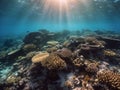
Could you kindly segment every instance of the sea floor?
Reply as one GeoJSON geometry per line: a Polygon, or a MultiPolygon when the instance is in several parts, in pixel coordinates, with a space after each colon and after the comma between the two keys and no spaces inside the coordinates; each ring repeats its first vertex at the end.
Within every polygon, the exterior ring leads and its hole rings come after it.
{"type": "Polygon", "coordinates": [[[22,38],[13,38],[1,40],[0,59],[0,90],[120,90],[120,33],[119,33],[112,31],[93,31],[89,30],[77,31],[69,31],[65,30],[60,32],[51,32],[47,30],[38,30],[40,31],[30,32],[22,38]]]}

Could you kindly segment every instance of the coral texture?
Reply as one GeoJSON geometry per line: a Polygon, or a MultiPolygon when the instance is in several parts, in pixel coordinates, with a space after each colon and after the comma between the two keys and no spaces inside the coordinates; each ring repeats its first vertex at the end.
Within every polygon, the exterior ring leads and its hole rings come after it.
{"type": "Polygon", "coordinates": [[[50,70],[60,70],[65,68],[66,66],[66,62],[60,58],[57,54],[51,53],[46,59],[41,62],[42,66],[48,68],[50,70]]]}
{"type": "Polygon", "coordinates": [[[26,52],[28,52],[36,50],[36,45],[32,44],[26,44],[23,46],[23,50],[26,52]]]}
{"type": "Polygon", "coordinates": [[[45,52],[44,53],[40,53],[36,55],[32,58],[32,62],[34,63],[38,63],[46,59],[49,55],[49,53],[45,52]]]}
{"type": "Polygon", "coordinates": [[[87,72],[92,73],[96,73],[98,70],[97,64],[98,65],[99,64],[95,63],[89,63],[85,69],[87,72]]]}
{"type": "Polygon", "coordinates": [[[80,67],[84,66],[84,61],[83,61],[79,58],[75,58],[77,59],[73,60],[73,64],[78,67],[80,67]]]}
{"type": "Polygon", "coordinates": [[[113,71],[104,70],[103,71],[99,71],[97,74],[97,75],[99,82],[103,84],[103,83],[109,86],[114,88],[116,90],[120,90],[120,74],[112,72],[113,71]]]}
{"type": "Polygon", "coordinates": [[[116,53],[114,51],[110,50],[104,50],[104,55],[106,56],[110,56],[111,57],[116,56],[116,53]]]}
{"type": "Polygon", "coordinates": [[[56,52],[60,57],[65,58],[70,58],[72,55],[72,51],[70,49],[66,48],[63,48],[61,49],[56,52]]]}

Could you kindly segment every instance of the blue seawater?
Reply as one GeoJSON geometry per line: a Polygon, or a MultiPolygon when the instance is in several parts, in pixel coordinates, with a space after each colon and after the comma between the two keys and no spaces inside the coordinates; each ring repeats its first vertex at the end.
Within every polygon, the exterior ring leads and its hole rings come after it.
{"type": "Polygon", "coordinates": [[[120,0],[63,0],[65,1],[61,0],[1,0],[0,3],[0,36],[13,36],[18,35],[21,33],[25,33],[28,31],[35,31],[39,29],[47,29],[51,31],[58,31],[66,29],[69,30],[80,30],[84,29],[99,30],[107,30],[120,31],[120,0]]]}

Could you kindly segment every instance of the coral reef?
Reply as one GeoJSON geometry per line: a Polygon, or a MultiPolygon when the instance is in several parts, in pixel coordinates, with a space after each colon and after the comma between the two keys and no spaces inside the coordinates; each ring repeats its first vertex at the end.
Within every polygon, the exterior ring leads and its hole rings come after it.
{"type": "Polygon", "coordinates": [[[49,53],[52,53],[58,50],[58,48],[54,47],[50,47],[52,48],[48,48],[45,50],[49,53]]]}
{"type": "Polygon", "coordinates": [[[112,72],[113,71],[106,70],[102,70],[98,72],[97,75],[98,79],[100,83],[105,84],[115,89],[116,90],[120,90],[120,74],[112,72]]]}
{"type": "Polygon", "coordinates": [[[50,46],[55,46],[60,43],[57,41],[49,41],[46,43],[50,46]]]}
{"type": "Polygon", "coordinates": [[[43,59],[41,63],[43,67],[45,67],[50,70],[61,70],[66,68],[67,66],[65,61],[60,58],[57,54],[51,53],[44,61],[43,59]]]}
{"type": "Polygon", "coordinates": [[[24,52],[28,53],[29,52],[36,50],[37,50],[37,49],[36,45],[32,44],[25,44],[22,48],[24,52]]]}
{"type": "Polygon", "coordinates": [[[7,80],[5,81],[9,84],[13,84],[18,83],[21,79],[21,77],[18,77],[14,75],[10,75],[12,76],[8,76],[7,80]]]}
{"type": "Polygon", "coordinates": [[[98,70],[98,64],[96,63],[89,63],[86,67],[85,69],[87,72],[95,74],[98,70]]]}
{"type": "Polygon", "coordinates": [[[80,58],[75,58],[77,59],[73,60],[73,64],[77,67],[83,67],[85,65],[83,60],[80,58]]]}
{"type": "Polygon", "coordinates": [[[46,45],[46,42],[50,40],[55,38],[55,34],[50,32],[46,30],[40,30],[37,32],[32,32],[25,36],[24,41],[23,39],[24,44],[34,44],[39,48],[41,48],[45,43],[46,45]]]}
{"type": "Polygon", "coordinates": [[[61,48],[63,49],[60,49],[56,52],[60,57],[65,58],[70,58],[72,55],[72,51],[71,50],[66,48],[61,48]]]}
{"type": "Polygon", "coordinates": [[[41,52],[43,53],[40,53],[32,57],[32,62],[35,63],[40,63],[46,59],[49,55],[49,53],[45,52],[41,52]]]}
{"type": "MultiPolygon", "coordinates": [[[[110,38],[110,41],[115,43],[116,45],[114,46],[118,45],[119,40],[114,39],[110,31],[110,35],[105,33],[96,31],[96,33],[93,33],[93,31],[87,30],[81,32],[77,31],[72,33],[66,30],[62,32],[50,32],[46,30],[43,29],[36,32],[31,32],[26,35],[23,41],[25,43],[19,43],[14,46],[12,46],[8,49],[7,50],[6,46],[0,49],[0,90],[58,90],[56,89],[63,90],[120,90],[120,50],[119,48],[115,49],[111,48],[111,46],[108,39],[104,37],[103,38],[98,34],[97,36],[97,33],[101,33],[101,35],[105,36],[109,36],[113,38],[112,41],[110,38]],[[73,34],[77,32],[77,36],[73,34]],[[110,48],[108,47],[110,44],[110,48]],[[94,37],[92,36],[95,35],[94,37]]],[[[120,37],[120,35],[114,36],[118,39],[118,36],[120,37]]]]}
{"type": "Polygon", "coordinates": [[[105,56],[113,57],[117,55],[114,51],[110,50],[104,50],[104,52],[103,52],[105,56]]]}

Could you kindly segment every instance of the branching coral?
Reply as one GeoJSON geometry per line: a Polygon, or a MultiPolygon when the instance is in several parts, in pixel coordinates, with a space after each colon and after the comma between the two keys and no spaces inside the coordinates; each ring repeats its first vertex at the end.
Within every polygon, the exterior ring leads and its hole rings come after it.
{"type": "Polygon", "coordinates": [[[78,67],[80,67],[84,66],[84,61],[79,58],[76,58],[73,62],[74,65],[78,67]]]}
{"type": "Polygon", "coordinates": [[[120,74],[112,72],[113,71],[103,70],[101,72],[100,70],[97,74],[97,77],[99,82],[107,85],[114,88],[116,90],[120,90],[120,74]]]}
{"type": "Polygon", "coordinates": [[[48,68],[50,70],[60,70],[65,68],[66,66],[66,62],[60,58],[57,54],[51,53],[46,59],[41,62],[42,66],[48,68]]]}

